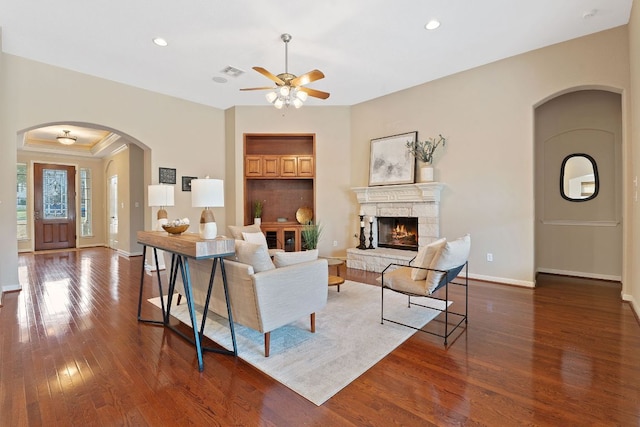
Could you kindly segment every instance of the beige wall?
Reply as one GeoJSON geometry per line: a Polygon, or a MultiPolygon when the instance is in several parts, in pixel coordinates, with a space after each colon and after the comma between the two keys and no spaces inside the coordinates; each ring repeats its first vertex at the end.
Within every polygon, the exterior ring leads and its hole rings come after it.
{"type": "Polygon", "coordinates": [[[636,313],[640,313],[640,260],[640,208],[637,200],[638,194],[638,184],[633,183],[640,173],[640,41],[640,4],[639,0],[634,0],[629,25],[629,42],[631,86],[629,120],[630,128],[627,134],[631,145],[626,161],[625,169],[629,171],[623,179],[628,185],[625,199],[630,201],[624,212],[627,219],[628,228],[624,235],[626,255],[623,265],[623,278],[625,285],[623,289],[625,298],[631,301],[634,306],[636,313]]]}
{"type": "Polygon", "coordinates": [[[628,42],[626,26],[516,56],[357,105],[352,107],[352,185],[367,186],[369,139],[417,130],[421,139],[443,133],[449,141],[434,164],[437,180],[445,184],[441,202],[441,235],[453,239],[468,232],[473,236],[469,267],[474,277],[532,286],[535,280],[534,259],[533,112],[535,105],[557,93],[580,87],[606,87],[627,94],[629,87],[628,42]],[[493,253],[493,263],[486,260],[486,253],[493,253]]]}
{"type": "MultiPolygon", "coordinates": [[[[144,218],[146,188],[144,184],[143,155],[143,150],[131,143],[128,148],[104,159],[104,196],[103,210],[106,214],[108,208],[109,184],[111,176],[117,175],[118,181],[117,191],[118,203],[117,209],[118,215],[118,221],[117,242],[113,248],[126,255],[142,255],[142,247],[137,244],[137,231],[145,229],[144,218]]],[[[107,214],[102,226],[105,230],[109,230],[109,219],[107,214]]],[[[108,244],[109,235],[107,234],[105,240],[108,244]]],[[[152,222],[149,228],[153,228],[152,222]]]]}
{"type": "MultiPolygon", "coordinates": [[[[0,236],[7,242],[0,257],[0,283],[4,289],[10,289],[18,285],[17,266],[17,249],[15,222],[15,173],[17,136],[22,130],[42,124],[69,121],[85,124],[96,124],[115,130],[143,148],[153,147],[144,176],[145,184],[158,183],[158,166],[177,168],[178,180],[183,175],[224,177],[224,111],[43,64],[3,53],[0,65],[0,146],[7,155],[0,158],[0,215],[4,219],[0,223],[0,236]],[[201,160],[194,163],[194,157],[201,160]],[[67,98],[70,102],[60,102],[67,98]]],[[[200,209],[190,207],[190,194],[176,188],[176,207],[169,210],[170,217],[189,216],[197,225],[200,209]]],[[[146,207],[145,199],[145,228],[151,229],[153,225],[152,217],[156,213],[146,207]]],[[[215,215],[220,220],[225,222],[225,213],[222,209],[215,215]]]]}
{"type": "MultiPolygon", "coordinates": [[[[85,237],[80,236],[80,222],[77,223],[78,247],[99,246],[104,245],[106,241],[104,232],[105,230],[104,185],[105,186],[103,165],[101,159],[97,159],[78,157],[73,158],[50,154],[37,153],[25,151],[18,152],[17,161],[18,162],[27,164],[28,171],[27,180],[27,184],[29,189],[27,202],[31,211],[33,204],[33,193],[32,172],[34,163],[48,163],[70,165],[74,165],[77,172],[82,168],[90,169],[92,180],[92,196],[93,236],[85,237]]],[[[32,215],[28,215],[28,222],[27,226],[29,235],[29,240],[18,241],[18,251],[34,251],[32,215]]],[[[79,194],[79,185],[78,174],[76,174],[76,193],[79,194]]],[[[79,206],[79,198],[76,198],[77,206],[79,206]]]]}

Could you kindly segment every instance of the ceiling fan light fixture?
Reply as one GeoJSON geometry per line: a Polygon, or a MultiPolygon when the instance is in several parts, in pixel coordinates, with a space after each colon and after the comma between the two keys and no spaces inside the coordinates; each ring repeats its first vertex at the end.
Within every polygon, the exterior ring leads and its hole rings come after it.
{"type": "Polygon", "coordinates": [[[268,102],[273,104],[275,100],[279,97],[278,96],[276,92],[270,92],[265,95],[265,96],[268,102]]]}
{"type": "Polygon", "coordinates": [[[303,102],[307,100],[308,96],[309,95],[305,92],[300,90],[298,90],[296,96],[296,98],[303,102]]]}
{"type": "Polygon", "coordinates": [[[283,99],[281,98],[279,98],[275,100],[273,104],[275,108],[280,109],[282,109],[285,103],[283,99]]]}
{"type": "Polygon", "coordinates": [[[281,96],[284,97],[288,97],[290,92],[290,87],[286,85],[282,86],[281,86],[279,90],[281,96]]]}
{"type": "Polygon", "coordinates": [[[66,130],[63,130],[63,134],[62,135],[58,135],[57,138],[58,142],[59,142],[64,145],[71,145],[75,143],[77,139],[77,137],[73,136],[70,135],[70,131],[66,130]]]}
{"type": "Polygon", "coordinates": [[[296,97],[293,101],[293,104],[296,109],[297,109],[303,106],[303,101],[296,97]]]}

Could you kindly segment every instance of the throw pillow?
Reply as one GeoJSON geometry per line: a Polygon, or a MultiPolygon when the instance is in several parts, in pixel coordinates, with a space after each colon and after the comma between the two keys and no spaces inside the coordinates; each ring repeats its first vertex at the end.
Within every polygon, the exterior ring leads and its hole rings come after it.
{"type": "Polygon", "coordinates": [[[239,226],[229,225],[228,227],[231,234],[234,239],[239,240],[243,240],[242,232],[261,232],[260,226],[255,224],[244,226],[239,226]]]}
{"type": "Polygon", "coordinates": [[[273,261],[276,267],[277,268],[284,267],[304,262],[315,261],[318,257],[318,249],[310,250],[295,252],[276,252],[274,255],[273,261]]]}
{"type": "Polygon", "coordinates": [[[261,232],[242,232],[242,236],[244,241],[246,241],[250,243],[258,244],[262,244],[266,246],[268,246],[265,235],[261,232]]]}
{"type": "Polygon", "coordinates": [[[253,268],[255,273],[276,269],[269,255],[268,250],[266,245],[250,243],[242,240],[236,240],[235,245],[236,258],[238,262],[251,265],[253,268]]]}
{"type": "MultiPolygon", "coordinates": [[[[414,266],[426,268],[430,268],[433,259],[441,248],[445,246],[446,242],[446,238],[442,238],[420,248],[414,262],[414,266]]],[[[425,280],[427,277],[428,270],[414,268],[411,272],[411,279],[416,281],[421,280],[425,280]]]]}
{"type": "Polygon", "coordinates": [[[431,270],[441,270],[445,271],[459,266],[465,263],[468,259],[470,251],[470,233],[460,238],[445,244],[434,258],[429,268],[427,278],[427,282],[429,293],[433,292],[440,285],[440,281],[443,277],[445,273],[431,270]]]}

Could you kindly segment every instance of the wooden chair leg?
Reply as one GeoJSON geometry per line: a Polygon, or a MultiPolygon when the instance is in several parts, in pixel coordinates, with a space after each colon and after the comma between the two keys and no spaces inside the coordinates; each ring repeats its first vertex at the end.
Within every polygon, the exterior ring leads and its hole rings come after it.
{"type": "Polygon", "coordinates": [[[311,327],[311,332],[314,333],[315,333],[315,313],[311,313],[310,317],[311,327]]]}
{"type": "Polygon", "coordinates": [[[264,332],[264,345],[265,357],[269,357],[270,345],[270,332],[266,332],[265,334],[264,332]]]}

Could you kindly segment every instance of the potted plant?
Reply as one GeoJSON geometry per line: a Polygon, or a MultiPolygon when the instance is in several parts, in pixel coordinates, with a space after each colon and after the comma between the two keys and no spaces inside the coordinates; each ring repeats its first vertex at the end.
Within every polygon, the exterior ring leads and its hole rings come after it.
{"type": "Polygon", "coordinates": [[[440,134],[437,139],[435,138],[429,138],[424,141],[407,141],[406,146],[409,151],[419,162],[418,177],[417,182],[424,182],[433,181],[433,170],[432,165],[434,153],[437,148],[441,143],[444,147],[446,144],[446,139],[440,134]]]}
{"type": "Polygon", "coordinates": [[[308,250],[317,249],[318,242],[322,233],[323,229],[322,225],[318,223],[315,224],[310,221],[304,225],[301,231],[301,235],[303,240],[304,247],[308,250]]]}
{"type": "Polygon", "coordinates": [[[260,225],[261,223],[261,219],[263,207],[263,205],[262,201],[256,201],[253,203],[254,219],[254,224],[260,225]]]}

